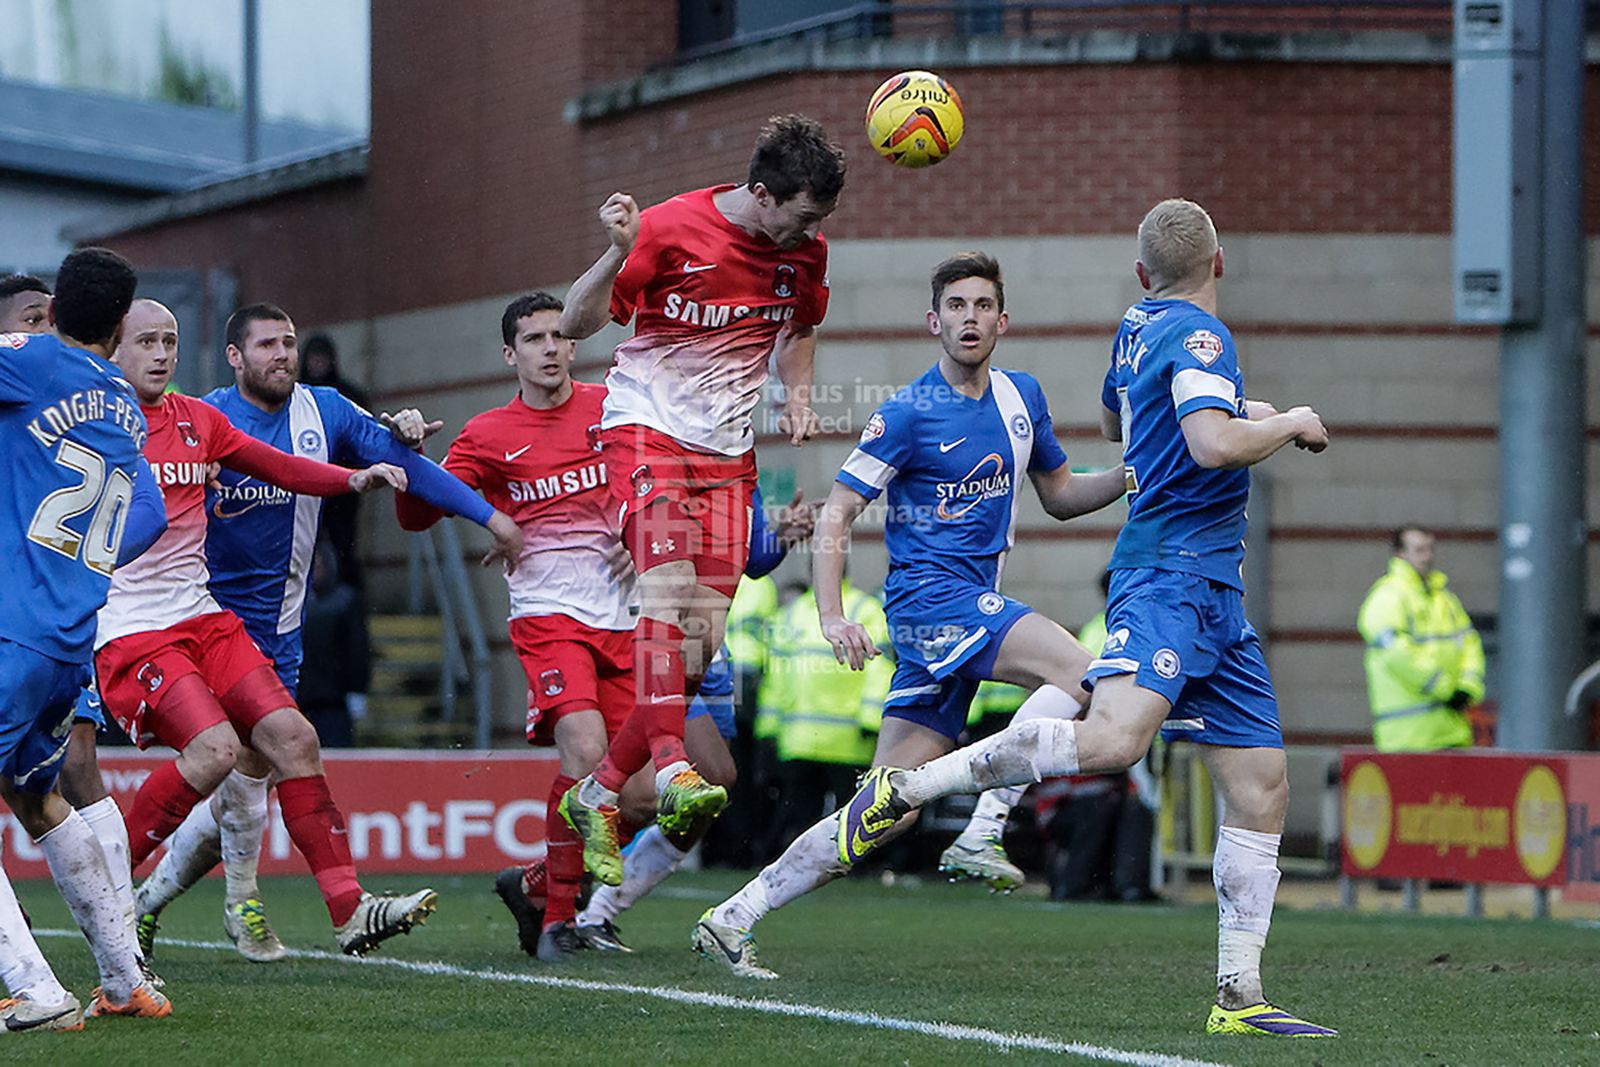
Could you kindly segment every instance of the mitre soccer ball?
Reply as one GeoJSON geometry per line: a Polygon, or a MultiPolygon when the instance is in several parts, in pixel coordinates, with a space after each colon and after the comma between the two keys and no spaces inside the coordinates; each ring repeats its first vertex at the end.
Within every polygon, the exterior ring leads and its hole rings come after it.
{"type": "Polygon", "coordinates": [[[952,152],[962,137],[964,126],[962,103],[954,87],[942,77],[926,71],[908,71],[894,75],[879,86],[871,96],[866,112],[867,134],[876,152],[900,167],[920,168],[940,162],[952,152]]]}

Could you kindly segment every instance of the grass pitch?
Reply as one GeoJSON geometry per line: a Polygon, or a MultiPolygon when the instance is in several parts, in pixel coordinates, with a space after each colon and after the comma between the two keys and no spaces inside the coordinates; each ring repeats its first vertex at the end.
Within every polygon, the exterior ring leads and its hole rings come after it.
{"type": "MultiPolygon", "coordinates": [[[[1343,1031],[1339,1039],[1314,1041],[1205,1037],[1201,1032],[1211,993],[1216,919],[1210,907],[1120,907],[995,898],[973,886],[841,883],[774,914],[760,929],[763,959],[784,976],[778,983],[740,981],[686,949],[699,911],[739,885],[742,876],[719,872],[677,877],[620,924],[635,956],[588,956],[564,969],[541,965],[518,952],[512,924],[484,877],[438,880],[441,908],[426,927],[389,943],[380,959],[439,963],[432,973],[317,956],[258,966],[217,947],[182,947],[176,941],[221,943],[221,881],[210,881],[166,911],[155,961],[176,1007],[170,1020],[92,1020],[82,1034],[0,1036],[0,1061],[56,1064],[281,1063],[468,1063],[756,1065],[1126,1062],[1158,1064],[1160,1056],[1232,1065],[1277,1064],[1600,1064],[1600,928],[1568,923],[1279,911],[1267,953],[1268,994],[1290,1010],[1343,1031]],[[882,1028],[862,1019],[825,1018],[819,1008],[1025,1035],[1034,1047],[882,1028]],[[675,991],[711,994],[695,1004],[672,1000],[675,991]],[[1060,1050],[1059,1044],[1087,1046],[1090,1057],[1060,1050]],[[790,1005],[754,1011],[751,1000],[790,1005]],[[526,984],[553,976],[561,986],[526,984]]],[[[263,892],[279,934],[294,949],[335,951],[326,915],[311,879],[264,879],[263,892]]],[[[45,935],[40,942],[65,983],[84,998],[95,983],[91,958],[80,939],[45,935]]],[[[48,883],[22,883],[18,893],[40,929],[70,929],[68,912],[48,883]]],[[[369,889],[410,887],[415,879],[371,879],[369,889]]]]}

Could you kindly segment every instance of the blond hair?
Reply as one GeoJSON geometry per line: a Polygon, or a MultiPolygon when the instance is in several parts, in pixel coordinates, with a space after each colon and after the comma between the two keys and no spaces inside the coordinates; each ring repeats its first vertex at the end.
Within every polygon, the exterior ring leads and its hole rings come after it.
{"type": "Polygon", "coordinates": [[[1159,203],[1143,218],[1138,231],[1139,258],[1150,275],[1154,289],[1162,289],[1181,282],[1202,280],[1208,273],[1219,246],[1216,230],[1208,213],[1196,203],[1182,198],[1170,198],[1159,203]]]}

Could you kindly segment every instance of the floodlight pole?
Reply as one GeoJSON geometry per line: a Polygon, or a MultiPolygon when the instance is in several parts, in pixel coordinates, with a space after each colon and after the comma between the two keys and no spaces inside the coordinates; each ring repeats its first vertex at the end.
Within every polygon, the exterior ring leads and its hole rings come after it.
{"type": "Polygon", "coordinates": [[[1498,673],[1500,746],[1524,751],[1578,748],[1584,743],[1582,724],[1562,713],[1565,688],[1584,667],[1586,591],[1585,232],[1583,212],[1584,10],[1582,0],[1542,0],[1542,25],[1538,50],[1539,166],[1536,180],[1542,200],[1537,213],[1540,236],[1532,262],[1539,275],[1539,312],[1532,322],[1507,324],[1502,335],[1500,397],[1501,554],[1498,673]]]}
{"type": "Polygon", "coordinates": [[[259,49],[260,27],[259,0],[243,0],[243,66],[242,111],[243,161],[247,166],[255,163],[259,157],[260,99],[260,62],[259,49]]]}

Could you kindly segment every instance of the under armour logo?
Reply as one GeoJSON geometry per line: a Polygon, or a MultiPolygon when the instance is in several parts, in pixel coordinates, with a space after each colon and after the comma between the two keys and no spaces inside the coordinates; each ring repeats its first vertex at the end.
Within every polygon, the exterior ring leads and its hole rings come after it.
{"type": "Polygon", "coordinates": [[[652,540],[650,545],[652,555],[660,555],[675,551],[676,547],[674,538],[667,538],[663,540],[652,540]]]}

